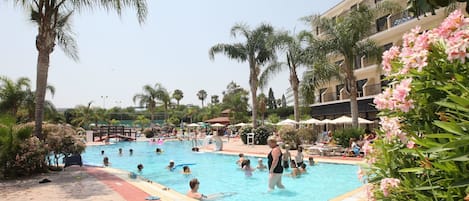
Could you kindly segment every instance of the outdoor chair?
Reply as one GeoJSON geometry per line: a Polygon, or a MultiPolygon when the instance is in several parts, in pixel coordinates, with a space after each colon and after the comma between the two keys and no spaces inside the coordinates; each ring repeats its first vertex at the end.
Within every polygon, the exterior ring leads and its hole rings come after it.
{"type": "Polygon", "coordinates": [[[82,158],[80,154],[76,154],[78,155],[73,155],[68,157],[64,157],[64,169],[69,166],[73,165],[77,165],[81,166],[83,165],[82,158]]]}

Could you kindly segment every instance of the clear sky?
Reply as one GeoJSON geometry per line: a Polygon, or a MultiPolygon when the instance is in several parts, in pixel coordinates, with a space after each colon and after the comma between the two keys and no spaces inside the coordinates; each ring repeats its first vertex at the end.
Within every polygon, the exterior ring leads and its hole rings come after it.
{"type": "MultiPolygon", "coordinates": [[[[109,108],[115,106],[125,107],[137,105],[131,101],[135,93],[141,93],[143,85],[160,83],[171,93],[176,89],[182,90],[184,94],[181,104],[201,104],[196,95],[199,90],[204,89],[208,94],[206,102],[210,100],[210,95],[219,95],[220,99],[229,82],[234,81],[245,89],[249,89],[248,79],[249,75],[248,64],[230,60],[222,54],[217,54],[212,62],[208,56],[208,49],[216,43],[230,43],[242,41],[242,37],[233,39],[230,35],[230,29],[236,22],[244,22],[253,28],[264,22],[269,23],[277,29],[288,30],[295,33],[310,28],[298,19],[311,14],[321,14],[341,0],[176,0],[148,0],[149,14],[146,23],[140,26],[134,12],[127,8],[122,17],[98,9],[91,13],[87,12],[74,15],[72,23],[78,45],[80,60],[75,62],[64,55],[58,46],[52,54],[48,82],[57,89],[54,97],[46,96],[59,108],[86,105],[90,100],[97,106],[109,108]]],[[[3,1],[0,5],[0,75],[6,76],[15,80],[20,77],[27,77],[31,79],[32,88],[35,89],[37,53],[35,46],[36,27],[28,18],[28,12],[3,1]]],[[[280,98],[289,86],[287,70],[274,78],[263,92],[267,94],[269,86],[273,89],[276,98],[280,98]]]]}

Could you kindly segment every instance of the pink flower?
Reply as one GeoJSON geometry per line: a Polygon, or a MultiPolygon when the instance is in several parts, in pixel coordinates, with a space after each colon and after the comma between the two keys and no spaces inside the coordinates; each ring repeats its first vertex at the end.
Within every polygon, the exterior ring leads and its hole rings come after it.
{"type": "Polygon", "coordinates": [[[363,170],[360,168],[359,169],[357,173],[359,180],[362,181],[364,174],[363,170]]]}
{"type": "Polygon", "coordinates": [[[385,197],[388,197],[389,193],[389,189],[397,187],[400,183],[400,181],[399,179],[391,178],[384,178],[383,180],[382,178],[380,185],[380,189],[385,197]]]}
{"type": "Polygon", "coordinates": [[[385,75],[389,75],[392,70],[392,66],[391,64],[392,60],[396,58],[400,54],[399,47],[395,46],[393,46],[388,50],[384,52],[382,57],[383,61],[382,62],[384,72],[385,70],[385,75]]]}
{"type": "Polygon", "coordinates": [[[367,200],[370,201],[374,201],[377,199],[375,199],[373,194],[374,188],[372,184],[367,184],[366,187],[367,200]]]}
{"type": "Polygon", "coordinates": [[[440,35],[445,38],[449,36],[451,32],[452,32],[465,24],[467,24],[467,20],[465,20],[464,16],[460,10],[457,10],[453,12],[441,23],[440,27],[438,27],[437,32],[440,35]]]}
{"type": "Polygon", "coordinates": [[[414,142],[411,140],[408,141],[406,146],[408,147],[406,148],[413,149],[415,146],[415,142],[414,142]]]}

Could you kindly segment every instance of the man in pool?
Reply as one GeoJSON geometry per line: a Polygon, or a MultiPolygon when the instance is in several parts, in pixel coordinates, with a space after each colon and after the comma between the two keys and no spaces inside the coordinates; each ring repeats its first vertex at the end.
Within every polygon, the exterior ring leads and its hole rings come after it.
{"type": "Polygon", "coordinates": [[[169,164],[166,168],[170,170],[171,172],[174,168],[175,164],[173,160],[171,160],[170,159],[169,164]]]}
{"type": "Polygon", "coordinates": [[[277,141],[274,136],[270,136],[267,141],[269,146],[271,150],[268,155],[268,159],[269,181],[269,190],[274,190],[274,189],[276,185],[279,189],[283,189],[285,188],[281,181],[283,172],[283,168],[281,163],[282,157],[282,153],[280,148],[277,143],[277,141]]]}
{"type": "Polygon", "coordinates": [[[187,192],[187,196],[198,200],[202,200],[202,199],[206,198],[206,196],[198,192],[200,182],[199,182],[197,178],[193,178],[189,183],[189,185],[191,189],[187,192]]]}

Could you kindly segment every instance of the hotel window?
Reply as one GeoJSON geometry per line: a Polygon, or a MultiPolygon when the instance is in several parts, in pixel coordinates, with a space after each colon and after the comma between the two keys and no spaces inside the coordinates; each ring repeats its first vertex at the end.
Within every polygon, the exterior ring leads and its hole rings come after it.
{"type": "Polygon", "coordinates": [[[322,88],[321,90],[320,88],[319,97],[319,103],[322,103],[323,101],[323,93],[328,89],[326,88],[322,88]]]}
{"type": "Polygon", "coordinates": [[[389,43],[384,45],[383,46],[383,51],[386,51],[390,49],[393,45],[393,43],[389,43]]]}
{"type": "Polygon", "coordinates": [[[379,32],[383,31],[387,29],[387,17],[390,15],[386,15],[376,20],[376,28],[377,32],[379,32]]]}
{"type": "Polygon", "coordinates": [[[344,86],[344,84],[339,84],[341,85],[336,85],[336,100],[340,100],[340,92],[344,86]]]}
{"type": "Polygon", "coordinates": [[[356,55],[354,70],[359,69],[362,67],[361,59],[363,55],[358,55],[357,57],[356,55]]]}
{"type": "Polygon", "coordinates": [[[363,87],[367,81],[367,79],[364,79],[356,81],[357,85],[357,97],[362,97],[364,95],[363,92],[363,90],[364,92],[363,87]]]}

